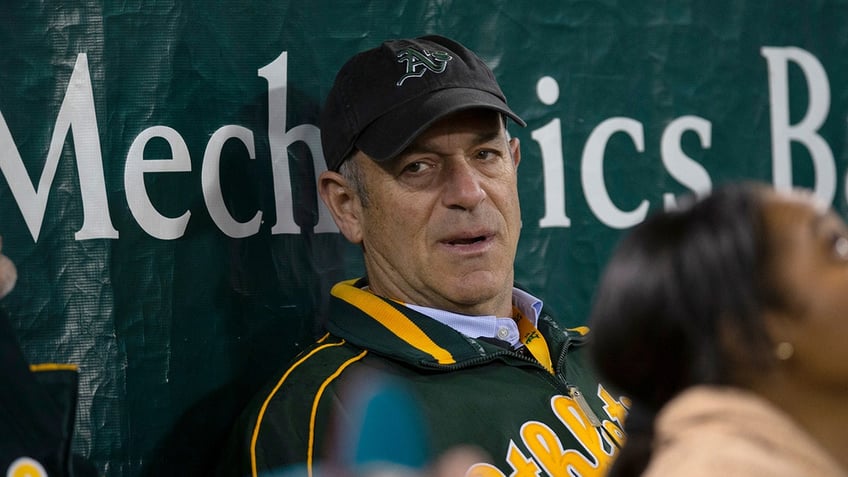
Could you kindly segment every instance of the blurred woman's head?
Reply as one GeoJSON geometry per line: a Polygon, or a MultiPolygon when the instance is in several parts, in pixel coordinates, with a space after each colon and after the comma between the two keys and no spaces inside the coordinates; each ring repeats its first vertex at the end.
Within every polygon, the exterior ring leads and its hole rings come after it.
{"type": "MultiPolygon", "coordinates": [[[[606,383],[631,399],[634,404],[626,427],[643,437],[651,434],[652,418],[666,402],[684,389],[702,384],[738,386],[762,393],[778,391],[780,386],[804,383],[812,388],[832,386],[845,392],[848,381],[848,319],[842,318],[848,307],[848,230],[841,219],[806,192],[777,192],[763,184],[743,183],[723,186],[709,196],[672,211],[656,213],[627,233],[615,250],[599,283],[589,324],[592,331],[591,355],[606,383]]],[[[632,445],[650,449],[648,440],[632,445]]]]}
{"type": "Polygon", "coordinates": [[[611,383],[640,404],[655,410],[683,388],[697,383],[728,383],[734,359],[722,343],[723,336],[730,332],[745,338],[754,355],[766,363],[770,344],[760,317],[763,308],[777,306],[782,295],[768,273],[767,240],[763,208],[767,195],[761,187],[729,186],[702,200],[676,210],[654,214],[624,237],[613,254],[601,279],[589,323],[593,333],[593,357],[600,373],[611,383]]]}

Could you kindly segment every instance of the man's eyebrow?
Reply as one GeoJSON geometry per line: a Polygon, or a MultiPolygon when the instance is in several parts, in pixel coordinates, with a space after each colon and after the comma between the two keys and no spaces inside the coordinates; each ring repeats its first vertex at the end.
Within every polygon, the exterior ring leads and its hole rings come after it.
{"type": "Polygon", "coordinates": [[[500,129],[493,131],[489,132],[485,132],[478,134],[476,144],[480,144],[496,140],[501,138],[502,134],[500,129]]]}

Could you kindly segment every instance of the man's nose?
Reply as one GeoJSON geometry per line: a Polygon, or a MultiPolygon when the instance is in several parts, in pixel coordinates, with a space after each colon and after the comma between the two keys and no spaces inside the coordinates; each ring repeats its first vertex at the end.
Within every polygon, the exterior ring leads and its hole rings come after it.
{"type": "Polygon", "coordinates": [[[465,160],[453,162],[444,172],[446,176],[443,191],[443,200],[446,206],[450,208],[459,208],[468,210],[472,210],[482,202],[486,197],[486,193],[483,187],[483,178],[479,171],[477,171],[469,161],[465,160]]]}

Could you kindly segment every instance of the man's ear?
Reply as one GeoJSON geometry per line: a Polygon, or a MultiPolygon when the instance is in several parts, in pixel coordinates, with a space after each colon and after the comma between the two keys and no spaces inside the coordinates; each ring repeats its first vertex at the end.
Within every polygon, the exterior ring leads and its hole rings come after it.
{"type": "Polygon", "coordinates": [[[357,193],[348,183],[344,176],[337,172],[331,171],[325,171],[318,177],[318,193],[332,215],[335,222],[341,232],[351,243],[358,244],[362,242],[361,210],[362,206],[361,201],[357,193]]]}
{"type": "Polygon", "coordinates": [[[514,167],[517,169],[521,159],[520,142],[518,138],[512,137],[509,142],[510,151],[514,162],[514,167]]]}

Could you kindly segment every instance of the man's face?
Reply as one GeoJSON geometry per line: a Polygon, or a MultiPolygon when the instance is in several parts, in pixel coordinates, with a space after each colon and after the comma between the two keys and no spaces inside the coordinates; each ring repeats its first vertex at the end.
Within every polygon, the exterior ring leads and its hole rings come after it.
{"type": "Polygon", "coordinates": [[[408,303],[439,308],[467,314],[485,314],[510,315],[513,266],[521,225],[516,173],[520,156],[517,139],[508,140],[501,116],[490,110],[470,110],[448,116],[427,129],[402,154],[386,163],[378,164],[359,151],[351,160],[358,161],[368,199],[367,205],[359,207],[361,234],[370,286],[375,293],[408,303]]]}

